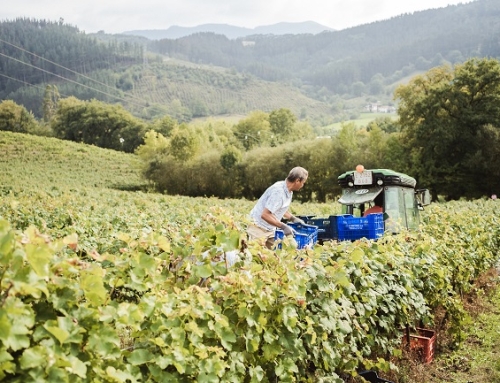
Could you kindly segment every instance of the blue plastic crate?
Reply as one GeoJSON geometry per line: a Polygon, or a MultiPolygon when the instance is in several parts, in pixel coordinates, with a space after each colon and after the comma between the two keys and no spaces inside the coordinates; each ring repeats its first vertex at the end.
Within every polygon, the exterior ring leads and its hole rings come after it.
{"type": "Polygon", "coordinates": [[[316,218],[313,216],[308,216],[303,220],[309,225],[313,225],[318,227],[318,239],[324,240],[328,240],[337,239],[338,237],[337,220],[337,216],[330,216],[326,218],[316,218]]]}
{"type": "Polygon", "coordinates": [[[365,217],[354,217],[351,215],[343,215],[337,216],[338,240],[354,240],[362,238],[373,239],[377,239],[383,236],[384,230],[383,213],[373,213],[375,214],[370,214],[365,217]]]}
{"type": "MultiPolygon", "coordinates": [[[[303,225],[299,224],[289,223],[288,225],[293,228],[296,232],[294,238],[297,243],[298,249],[302,249],[308,247],[312,248],[317,241],[318,237],[318,227],[311,225],[303,225]]],[[[284,232],[280,229],[275,230],[275,240],[282,239],[284,238],[284,232]]],[[[281,248],[281,244],[278,244],[278,248],[281,248]]]]}

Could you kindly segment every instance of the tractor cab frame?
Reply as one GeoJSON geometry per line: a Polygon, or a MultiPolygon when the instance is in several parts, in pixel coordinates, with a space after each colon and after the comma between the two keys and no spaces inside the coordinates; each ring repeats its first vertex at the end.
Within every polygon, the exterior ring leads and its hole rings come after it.
{"type": "Polygon", "coordinates": [[[314,216],[299,216],[309,225],[318,227],[318,238],[321,242],[331,240],[354,240],[362,238],[373,239],[379,239],[385,232],[398,233],[404,229],[413,230],[417,229],[420,223],[420,210],[430,203],[430,192],[426,189],[415,189],[416,181],[413,177],[388,169],[381,169],[365,170],[363,166],[358,165],[356,171],[349,171],[339,176],[338,181],[342,189],[342,196],[338,199],[342,205],[341,214],[322,218],[318,218],[314,216]]]}
{"type": "Polygon", "coordinates": [[[385,231],[398,232],[403,228],[411,230],[417,229],[420,223],[420,216],[419,212],[426,205],[430,204],[430,192],[426,189],[416,189],[416,180],[408,175],[388,169],[380,169],[366,170],[359,165],[357,170],[344,173],[338,177],[339,184],[342,188],[342,195],[339,201],[342,205],[342,214],[349,214],[355,217],[364,217],[373,206],[379,206],[384,218],[385,231]]]}

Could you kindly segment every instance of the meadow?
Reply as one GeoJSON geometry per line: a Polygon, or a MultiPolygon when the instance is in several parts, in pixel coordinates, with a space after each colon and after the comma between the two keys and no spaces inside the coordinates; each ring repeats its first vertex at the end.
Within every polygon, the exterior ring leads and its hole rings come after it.
{"type": "MultiPolygon", "coordinates": [[[[360,367],[374,368],[399,383],[410,381],[400,343],[403,326],[419,323],[435,329],[441,341],[435,357],[451,348],[458,349],[466,339],[469,317],[464,299],[477,296],[482,290],[479,280],[491,285],[495,278],[485,278],[499,261],[499,204],[492,200],[462,201],[432,205],[423,211],[421,231],[385,237],[380,241],[335,242],[298,251],[286,242],[280,251],[271,251],[245,241],[244,233],[254,201],[174,196],[153,193],[140,176],[141,165],[136,156],[50,138],[0,132],[0,303],[0,379],[9,382],[61,381],[152,382],[239,382],[296,381],[341,382],[352,381],[360,367]],[[227,251],[238,251],[239,261],[230,269],[223,260],[227,251]]],[[[293,213],[323,216],[338,213],[336,204],[293,203],[293,213]]]]}
{"type": "Polygon", "coordinates": [[[395,119],[398,117],[393,113],[364,113],[360,113],[360,115],[358,118],[346,121],[337,122],[323,127],[324,132],[325,131],[337,132],[341,130],[342,125],[349,123],[353,123],[355,126],[360,128],[365,127],[371,122],[379,118],[390,118],[395,119]]]}

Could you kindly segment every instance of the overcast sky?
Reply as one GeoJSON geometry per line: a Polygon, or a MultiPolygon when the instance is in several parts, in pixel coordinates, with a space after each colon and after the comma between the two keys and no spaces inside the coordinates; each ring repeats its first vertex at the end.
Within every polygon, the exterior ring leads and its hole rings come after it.
{"type": "Polygon", "coordinates": [[[91,33],[103,30],[107,33],[118,33],[132,30],[155,29],[166,29],[173,25],[190,27],[208,23],[225,24],[250,28],[282,22],[292,22],[313,21],[337,30],[386,19],[406,13],[471,2],[468,0],[302,0],[88,0],[2,0],[0,8],[0,20],[4,21],[24,17],[54,21],[61,19],[87,33],[91,33]]]}

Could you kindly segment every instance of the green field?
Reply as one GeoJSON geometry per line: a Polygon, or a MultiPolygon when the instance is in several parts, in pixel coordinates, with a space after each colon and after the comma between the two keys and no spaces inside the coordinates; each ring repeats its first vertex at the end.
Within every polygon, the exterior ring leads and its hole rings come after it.
{"type": "Polygon", "coordinates": [[[119,152],[52,138],[16,134],[8,132],[0,132],[0,169],[1,185],[4,191],[12,189],[16,191],[30,189],[41,190],[53,188],[63,189],[70,188],[137,188],[144,184],[139,175],[139,162],[136,156],[119,152]]]}
{"type": "Polygon", "coordinates": [[[361,113],[359,118],[353,120],[349,120],[343,121],[328,125],[323,128],[326,132],[330,130],[334,132],[340,130],[343,124],[353,123],[357,127],[366,127],[368,123],[378,118],[386,118],[388,117],[393,119],[397,119],[397,115],[392,113],[361,113]]]}

